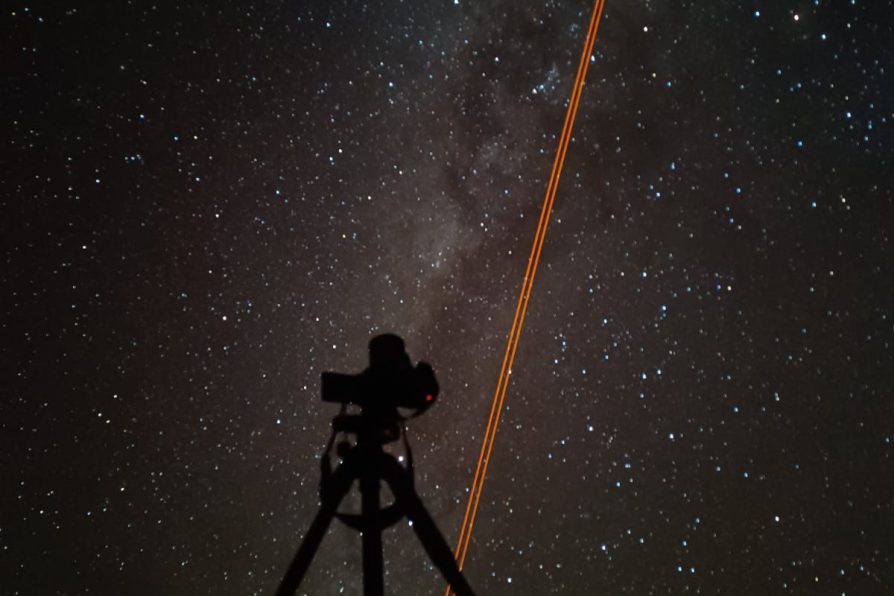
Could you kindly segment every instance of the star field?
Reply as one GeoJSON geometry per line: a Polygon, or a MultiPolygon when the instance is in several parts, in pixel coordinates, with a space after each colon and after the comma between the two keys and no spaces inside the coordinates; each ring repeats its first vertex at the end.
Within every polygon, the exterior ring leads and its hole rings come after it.
{"type": "MultiPolygon", "coordinates": [[[[404,336],[411,359],[432,362],[442,388],[438,404],[409,425],[418,492],[450,544],[454,545],[590,10],[588,1],[282,1],[163,4],[128,2],[65,8],[14,2],[3,8],[5,134],[0,184],[3,217],[0,317],[3,387],[0,403],[0,591],[4,594],[273,594],[317,509],[320,460],[337,407],[320,402],[321,371],[360,372],[370,336],[389,331],[404,336]]],[[[894,403],[894,250],[891,243],[894,94],[894,5],[891,1],[606,2],[464,573],[478,594],[884,594],[894,582],[894,403]]],[[[355,532],[335,523],[299,593],[361,594],[360,542],[355,532]]],[[[385,534],[386,593],[442,594],[444,584],[405,522],[385,534]]]]}

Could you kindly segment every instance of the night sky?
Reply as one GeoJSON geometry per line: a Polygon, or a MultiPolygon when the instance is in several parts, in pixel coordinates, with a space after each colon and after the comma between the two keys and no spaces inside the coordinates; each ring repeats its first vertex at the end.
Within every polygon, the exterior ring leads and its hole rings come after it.
{"type": "MultiPolygon", "coordinates": [[[[404,335],[411,358],[433,363],[443,389],[436,407],[409,424],[420,494],[451,546],[455,540],[590,11],[588,0],[280,1],[198,3],[94,2],[66,8],[14,2],[3,5],[0,315],[2,383],[0,406],[0,594],[272,594],[318,507],[319,459],[337,407],[320,402],[321,371],[360,372],[370,336],[388,331],[404,335]]],[[[894,3],[889,0],[668,2],[607,0],[465,569],[478,594],[884,594],[894,583],[894,174],[894,3]]],[[[334,523],[300,592],[314,595],[361,594],[360,543],[356,532],[334,523]]],[[[385,534],[386,588],[389,594],[440,595],[444,585],[405,522],[385,534]]]]}

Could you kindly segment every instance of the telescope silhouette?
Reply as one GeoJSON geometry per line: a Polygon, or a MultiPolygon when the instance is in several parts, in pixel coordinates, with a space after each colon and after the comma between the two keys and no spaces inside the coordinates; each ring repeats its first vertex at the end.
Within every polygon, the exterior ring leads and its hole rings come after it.
{"type": "Polygon", "coordinates": [[[384,596],[384,576],[382,531],[406,517],[430,558],[457,596],[475,596],[460,570],[449,546],[415,491],[412,455],[404,422],[423,413],[437,400],[439,387],[431,366],[421,361],[414,367],[405,351],[405,343],[399,336],[387,334],[373,337],[369,343],[369,367],[357,375],[326,372],[322,374],[322,397],[325,402],[341,403],[341,411],[332,420],[332,432],[321,461],[320,508],[296,553],[277,591],[276,596],[292,596],[300,585],[333,519],[337,518],[347,526],[361,533],[364,596],[384,596]],[[361,512],[355,513],[338,511],[340,504],[357,480],[361,498],[361,512]],[[406,467],[381,447],[402,438],[406,454],[406,467]],[[381,481],[388,483],[395,501],[383,508],[381,501],[381,481]],[[333,470],[331,460],[332,450],[338,435],[344,436],[335,449],[342,462],[333,470]],[[349,413],[349,408],[359,408],[359,413],[349,413]]]}

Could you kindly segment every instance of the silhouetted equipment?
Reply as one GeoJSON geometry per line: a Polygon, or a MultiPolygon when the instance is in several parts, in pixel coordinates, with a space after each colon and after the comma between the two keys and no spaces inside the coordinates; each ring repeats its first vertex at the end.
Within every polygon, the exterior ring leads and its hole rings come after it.
{"type": "Polygon", "coordinates": [[[324,372],[322,376],[322,401],[360,405],[365,412],[394,407],[413,409],[419,415],[432,404],[437,396],[439,388],[431,366],[423,362],[414,367],[405,351],[403,340],[395,335],[385,334],[373,338],[370,343],[370,367],[358,375],[324,372]]]}
{"type": "Polygon", "coordinates": [[[333,419],[331,435],[324,452],[320,487],[321,507],[304,538],[277,591],[277,596],[293,595],[297,590],[333,518],[337,517],[348,526],[361,532],[364,595],[381,596],[385,593],[381,531],[407,517],[426,551],[456,594],[463,596],[472,596],[473,592],[463,576],[448,545],[414,489],[412,456],[404,425],[405,420],[419,415],[429,408],[437,397],[439,389],[432,367],[423,362],[413,367],[400,336],[387,334],[374,337],[369,344],[370,366],[360,374],[354,375],[327,372],[322,375],[322,396],[324,401],[342,403],[341,412],[333,419]],[[337,510],[356,479],[361,496],[361,513],[344,513],[337,510]],[[401,465],[396,458],[382,449],[382,445],[402,438],[406,452],[407,466],[401,465]],[[394,503],[385,507],[380,504],[381,480],[386,481],[395,497],[394,503]],[[347,435],[336,447],[341,463],[333,471],[330,456],[337,434],[347,435]],[[403,416],[397,408],[412,410],[411,415],[403,416]],[[350,406],[361,408],[359,413],[347,413],[350,406]]]}

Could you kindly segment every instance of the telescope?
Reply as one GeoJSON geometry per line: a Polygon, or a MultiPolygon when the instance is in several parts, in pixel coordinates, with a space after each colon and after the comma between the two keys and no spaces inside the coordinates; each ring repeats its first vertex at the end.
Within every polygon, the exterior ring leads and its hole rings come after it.
{"type": "Polygon", "coordinates": [[[333,518],[360,532],[362,545],[364,595],[369,596],[384,596],[384,560],[382,550],[382,530],[407,518],[433,562],[458,596],[474,596],[448,545],[415,491],[413,475],[413,459],[403,422],[424,412],[437,398],[439,387],[431,366],[423,362],[413,365],[406,353],[404,341],[396,335],[387,334],[374,337],[369,344],[369,367],[359,374],[324,372],[322,376],[322,400],[341,404],[341,413],[333,419],[331,436],[320,461],[322,474],[320,485],[321,508],[304,538],[277,591],[277,596],[294,596],[333,518]],[[361,499],[361,511],[357,513],[338,511],[339,505],[356,481],[361,499]],[[383,449],[384,445],[402,437],[406,452],[406,464],[383,449]],[[339,442],[336,451],[340,459],[338,466],[333,470],[330,453],[338,433],[355,435],[356,443],[346,440],[339,442]],[[383,507],[380,493],[383,480],[390,486],[395,502],[383,507]],[[360,413],[347,413],[349,406],[360,406],[360,413]],[[411,415],[403,416],[397,408],[412,410],[411,415]]]}

